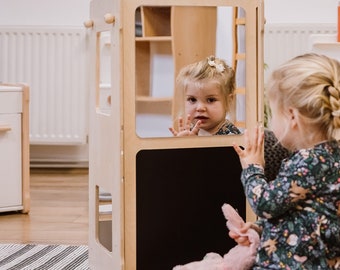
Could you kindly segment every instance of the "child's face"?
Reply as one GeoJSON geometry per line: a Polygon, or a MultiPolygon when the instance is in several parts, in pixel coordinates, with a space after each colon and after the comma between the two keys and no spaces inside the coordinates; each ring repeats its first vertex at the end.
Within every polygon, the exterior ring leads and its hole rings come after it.
{"type": "Polygon", "coordinates": [[[273,100],[269,100],[270,109],[271,109],[272,116],[270,120],[269,126],[282,145],[284,147],[291,150],[292,149],[292,145],[296,137],[292,136],[292,132],[288,132],[287,127],[288,124],[289,126],[289,121],[286,115],[278,109],[277,101],[273,100]]]}
{"type": "Polygon", "coordinates": [[[222,94],[220,88],[216,82],[210,81],[197,84],[199,83],[191,82],[187,87],[186,94],[185,107],[186,115],[190,115],[194,123],[200,120],[201,122],[200,128],[212,134],[216,133],[221,123],[225,121],[227,110],[224,96],[222,94]]]}

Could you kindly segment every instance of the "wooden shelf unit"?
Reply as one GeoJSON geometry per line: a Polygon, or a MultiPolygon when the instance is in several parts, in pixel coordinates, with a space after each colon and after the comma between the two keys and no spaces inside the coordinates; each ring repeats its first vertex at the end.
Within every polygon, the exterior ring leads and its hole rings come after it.
{"type": "MultiPolygon", "coordinates": [[[[212,219],[204,214],[213,214],[216,224],[223,227],[216,242],[209,236],[208,242],[218,243],[226,229],[220,209],[221,201],[207,208],[214,198],[225,202],[235,196],[235,201],[241,200],[247,220],[254,220],[255,216],[249,207],[245,207],[244,191],[235,191],[235,183],[239,183],[240,163],[232,147],[233,143],[243,145],[244,135],[188,138],[158,137],[142,137],[137,134],[137,122],[138,104],[149,107],[155,105],[155,114],[167,102],[175,104],[170,97],[161,98],[152,95],[150,88],[150,46],[166,47],[173,58],[174,80],[181,67],[215,53],[216,31],[216,7],[220,5],[244,7],[247,26],[245,47],[247,52],[246,71],[246,128],[252,129],[262,120],[263,66],[263,35],[264,13],[262,0],[241,1],[237,0],[212,0],[208,3],[203,0],[128,0],[124,1],[100,0],[91,0],[89,27],[90,80],[89,84],[91,89],[89,100],[90,111],[89,146],[89,262],[92,269],[147,270],[170,269],[180,262],[174,252],[178,252],[187,261],[201,258],[199,254],[194,259],[187,253],[206,245],[201,238],[208,235],[191,229],[196,228],[204,229],[205,225],[213,225],[212,219]],[[97,35],[109,30],[111,43],[110,50],[111,64],[109,93],[111,102],[109,106],[110,113],[104,114],[98,110],[98,84],[100,76],[98,49],[100,45],[97,35]],[[101,223],[99,217],[98,189],[102,189],[112,195],[112,219],[105,228],[111,231],[102,233],[101,223]],[[158,19],[167,19],[167,34],[161,33],[161,28],[147,29],[148,22],[157,22],[157,7],[164,6],[163,12],[170,11],[170,16],[164,16],[158,19]],[[134,19],[137,7],[148,7],[141,9],[140,31],[137,36],[134,19]],[[203,175],[200,169],[202,164],[210,163],[212,167],[206,166],[203,172],[208,172],[209,176],[203,175]],[[176,237],[191,235],[185,242],[188,246],[182,246],[183,238],[178,241],[176,237]],[[182,201],[182,199],[193,199],[194,207],[182,201]],[[217,180],[226,186],[221,188],[210,181],[217,180]],[[200,245],[195,244],[192,239],[199,239],[200,245]],[[225,195],[219,192],[230,191],[231,195],[225,195]],[[182,249],[172,248],[177,246],[180,242],[182,249]],[[222,176],[228,171],[227,180],[222,176]],[[183,205],[189,208],[183,212],[183,205]],[[169,241],[163,241],[163,237],[167,237],[169,241]],[[157,258],[160,266],[154,263],[157,258]],[[158,255],[167,255],[165,259],[158,255]],[[140,260],[151,260],[145,263],[140,260]],[[202,157],[207,158],[202,163],[202,157]],[[197,173],[194,177],[191,172],[197,173]],[[216,168],[222,169],[221,173],[216,168]]],[[[217,232],[214,225],[210,232],[217,232]]],[[[223,242],[223,253],[226,246],[223,242]]],[[[217,251],[214,247],[208,250],[217,251]]]]}
{"type": "Polygon", "coordinates": [[[202,7],[170,6],[166,7],[150,6],[142,6],[136,13],[136,25],[141,26],[141,36],[137,35],[135,39],[136,49],[136,91],[137,113],[145,111],[145,108],[149,108],[151,112],[157,114],[159,113],[172,114],[174,91],[169,97],[156,97],[152,96],[152,91],[150,82],[152,74],[150,63],[152,55],[152,46],[157,46],[157,50],[167,55],[172,58],[174,68],[173,75],[174,81],[180,69],[186,65],[200,60],[205,57],[215,54],[216,38],[217,11],[216,7],[202,7]],[[195,40],[195,42],[188,42],[188,40],[195,40]],[[153,105],[150,103],[159,103],[153,105]]]}

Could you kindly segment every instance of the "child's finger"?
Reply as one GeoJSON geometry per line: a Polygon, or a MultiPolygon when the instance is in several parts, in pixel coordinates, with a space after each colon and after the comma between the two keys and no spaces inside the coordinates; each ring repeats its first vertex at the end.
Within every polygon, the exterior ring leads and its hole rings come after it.
{"type": "Polygon", "coordinates": [[[240,147],[234,143],[233,142],[233,147],[236,152],[238,155],[239,156],[241,157],[243,153],[243,150],[240,148],[242,147],[240,147]]]}
{"type": "Polygon", "coordinates": [[[177,134],[178,134],[176,130],[171,127],[169,129],[171,133],[175,136],[177,136],[177,134]]]}
{"type": "Polygon", "coordinates": [[[264,142],[264,132],[265,131],[261,130],[260,135],[258,139],[258,143],[260,147],[261,145],[261,148],[264,142]]]}
{"type": "Polygon", "coordinates": [[[254,129],[254,135],[252,144],[254,147],[254,151],[257,151],[259,147],[259,144],[258,144],[260,136],[259,135],[259,128],[257,125],[254,129]]]}
{"type": "Polygon", "coordinates": [[[199,119],[195,124],[191,131],[192,134],[197,135],[198,135],[198,134],[200,127],[201,122],[199,119]]]}
{"type": "Polygon", "coordinates": [[[246,236],[241,236],[235,232],[229,231],[229,234],[230,238],[234,239],[234,241],[238,243],[240,245],[244,246],[248,246],[250,245],[249,238],[246,236]]]}
{"type": "Polygon", "coordinates": [[[250,150],[252,145],[250,139],[248,130],[246,129],[244,132],[244,136],[245,148],[246,150],[250,150]]]}
{"type": "Polygon", "coordinates": [[[250,229],[253,224],[252,222],[246,222],[240,230],[241,233],[245,233],[250,229]]]}
{"type": "Polygon", "coordinates": [[[183,118],[181,117],[179,117],[178,124],[178,130],[181,131],[184,129],[183,125],[184,121],[183,123],[183,118]]]}
{"type": "Polygon", "coordinates": [[[262,146],[264,139],[264,132],[262,122],[259,122],[257,126],[257,139],[256,143],[257,143],[259,147],[263,147],[262,146]]]}
{"type": "Polygon", "coordinates": [[[186,120],[185,126],[186,130],[190,130],[191,122],[191,118],[190,114],[188,114],[186,120]]]}

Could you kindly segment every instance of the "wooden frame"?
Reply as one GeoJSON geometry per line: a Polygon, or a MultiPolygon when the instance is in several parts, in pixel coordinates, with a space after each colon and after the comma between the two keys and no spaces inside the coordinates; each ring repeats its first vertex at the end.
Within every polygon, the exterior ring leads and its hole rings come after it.
{"type": "MultiPolygon", "coordinates": [[[[90,267],[96,269],[116,269],[137,270],[137,260],[136,229],[137,225],[136,192],[136,155],[142,150],[163,149],[202,148],[230,146],[234,143],[243,144],[243,136],[219,136],[219,138],[199,137],[192,140],[185,138],[139,138],[136,133],[136,84],[135,26],[133,22],[136,8],[140,6],[240,6],[246,11],[246,49],[247,53],[246,70],[246,128],[252,128],[263,119],[263,46],[263,0],[213,0],[208,2],[204,0],[185,0],[181,1],[171,0],[129,0],[125,1],[91,0],[91,19],[85,24],[89,27],[90,43],[91,70],[90,77],[90,128],[89,147],[90,155],[89,212],[89,249],[90,267]],[[103,113],[98,108],[99,76],[97,44],[98,40],[98,33],[103,31],[110,32],[111,52],[111,113],[103,113]],[[112,194],[112,230],[111,234],[112,246],[110,251],[99,242],[98,227],[99,214],[98,209],[98,188],[103,188],[112,194]]],[[[255,216],[248,206],[247,211],[247,220],[254,220],[255,216]]]]}
{"type": "Polygon", "coordinates": [[[29,86],[25,84],[20,84],[23,90],[23,101],[22,124],[22,160],[23,194],[23,208],[22,213],[28,213],[30,209],[30,153],[29,146],[30,148],[29,137],[29,103],[30,97],[29,90],[29,86]]]}

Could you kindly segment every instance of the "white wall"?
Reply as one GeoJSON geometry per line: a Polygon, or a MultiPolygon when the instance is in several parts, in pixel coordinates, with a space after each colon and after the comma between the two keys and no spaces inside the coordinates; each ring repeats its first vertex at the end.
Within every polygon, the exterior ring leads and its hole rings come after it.
{"type": "Polygon", "coordinates": [[[90,0],[0,0],[0,25],[54,25],[77,26],[83,25],[83,22],[89,18],[89,6],[90,0]]]}
{"type": "Polygon", "coordinates": [[[278,0],[265,0],[265,16],[266,22],[265,29],[287,29],[287,32],[282,34],[281,36],[274,36],[265,31],[264,41],[265,47],[264,59],[268,67],[265,71],[264,77],[266,81],[271,72],[279,65],[293,57],[299,54],[310,52],[311,34],[319,33],[320,29],[329,29],[326,31],[335,31],[330,29],[336,29],[338,19],[337,16],[337,12],[339,0],[288,0],[284,1],[278,0]],[[299,34],[294,38],[293,35],[289,36],[294,27],[299,34]],[[276,42],[276,40],[282,38],[280,46],[276,42]],[[275,50],[271,49],[276,46],[275,50]],[[294,40],[296,44],[294,46],[294,40]]]}
{"type": "MultiPolygon", "coordinates": [[[[0,0],[0,25],[7,25],[69,25],[73,26],[82,25],[83,21],[87,19],[89,15],[89,6],[90,0],[11,0],[0,0]]],[[[337,13],[336,8],[339,0],[265,0],[265,14],[267,23],[309,23],[313,22],[328,23],[336,23],[337,13]]]]}
{"type": "Polygon", "coordinates": [[[265,17],[267,23],[331,23],[337,23],[337,8],[339,0],[274,0],[264,0],[265,6],[265,17]]]}

